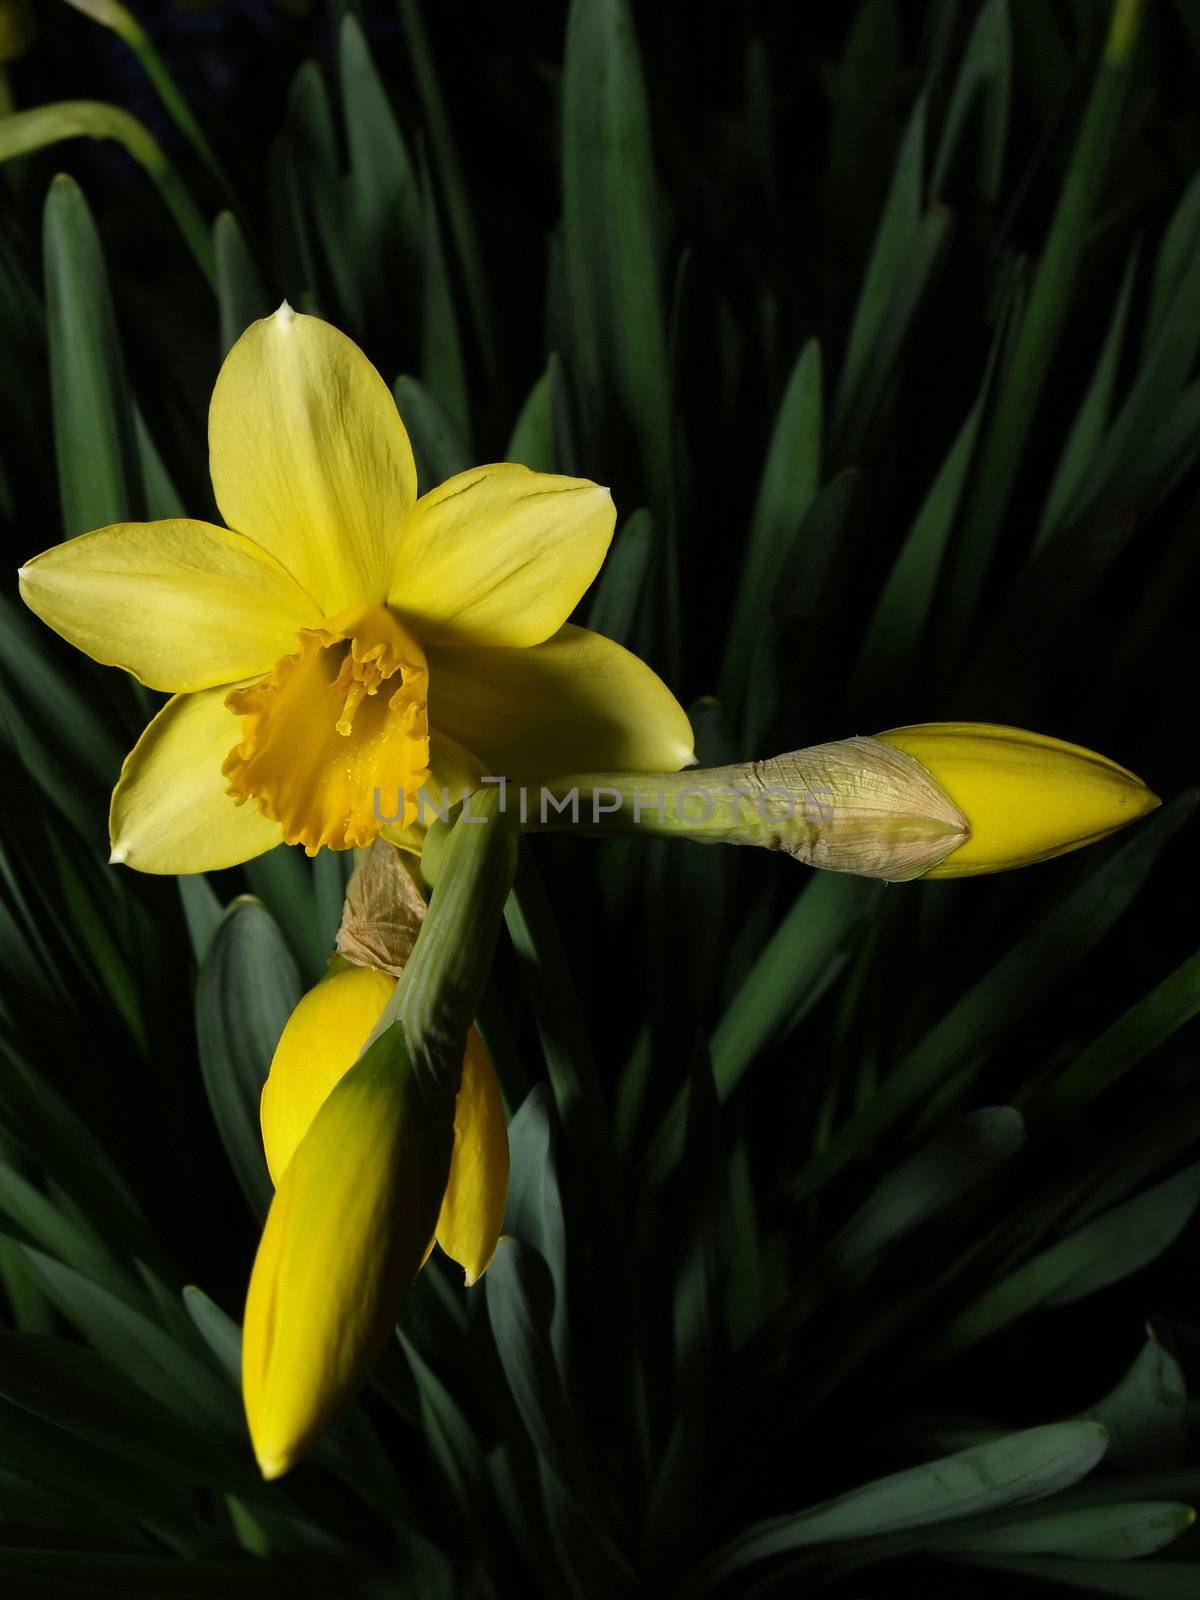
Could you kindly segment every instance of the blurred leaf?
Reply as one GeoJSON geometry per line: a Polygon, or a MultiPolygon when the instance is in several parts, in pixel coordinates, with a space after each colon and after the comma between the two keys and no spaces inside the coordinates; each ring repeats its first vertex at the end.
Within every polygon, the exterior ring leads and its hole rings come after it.
{"type": "Polygon", "coordinates": [[[655,528],[652,514],[643,508],[634,512],[621,524],[600,575],[594,587],[586,620],[589,628],[627,646],[631,646],[635,621],[646,592],[655,540],[655,528]]]}
{"type": "MultiPolygon", "coordinates": [[[[785,1024],[793,1029],[839,974],[879,898],[882,886],[872,880],[820,872],[812,874],[732,999],[713,1034],[711,1044],[713,1072],[719,1098],[726,1101],[752,1061],[785,1024]]],[[[660,1126],[647,1160],[647,1169],[657,1182],[669,1175],[680,1157],[686,1114],[686,1092],[680,1092],[660,1126]]]]}
{"type": "Polygon", "coordinates": [[[226,1439],[229,1448],[236,1439],[240,1453],[250,1450],[231,1392],[202,1361],[146,1316],[98,1284],[31,1248],[28,1254],[61,1314],[76,1326],[100,1353],[116,1363],[137,1385],[166,1406],[186,1424],[208,1430],[226,1439]]]}
{"type": "Polygon", "coordinates": [[[142,492],[130,399],[99,237],[83,194],[73,180],[61,174],[52,184],[45,205],[43,242],[46,280],[47,322],[54,410],[55,441],[64,532],[68,536],[142,514],[142,492]]]}
{"type": "Polygon", "coordinates": [[[324,302],[326,285],[333,294],[331,310],[336,309],[335,319],[357,334],[363,326],[361,288],[348,234],[346,198],[340,167],[337,137],[332,110],[320,69],[313,60],[302,64],[293,81],[287,102],[287,142],[300,216],[300,239],[313,240],[320,246],[320,259],[307,263],[307,287],[324,302]]]}
{"type": "Polygon", "coordinates": [[[1200,1012],[1200,951],[1181,964],[1063,1069],[1046,1090],[1047,1101],[1060,1113],[1073,1114],[1120,1079],[1120,1077],[1200,1012]]]}
{"type": "Polygon", "coordinates": [[[1200,1581],[1200,1561],[1168,1561],[1143,1564],[1130,1568],[1116,1567],[1103,1561],[1071,1560],[1052,1557],[1013,1557],[992,1557],[985,1565],[995,1571],[1049,1583],[1057,1583],[1098,1596],[1118,1596],[1130,1600],[1191,1600],[1200,1581]]]}
{"type": "Polygon", "coordinates": [[[1138,259],[1136,246],[1130,256],[1120,286],[1112,318],[1091,380],[1063,449],[1040,521],[1035,549],[1065,521],[1069,508],[1081,503],[1091,488],[1089,476],[1094,467],[1109,420],[1138,259]]]}
{"type": "Polygon", "coordinates": [[[589,433],[595,431],[610,402],[629,418],[636,433],[656,515],[664,519],[670,495],[670,405],[665,324],[661,288],[654,158],[640,54],[627,0],[573,0],[568,14],[562,89],[562,170],[564,249],[570,320],[572,367],[589,433]]]}
{"type": "Polygon", "coordinates": [[[357,18],[349,12],[342,19],[338,37],[338,62],[342,105],[349,155],[354,233],[354,252],[364,276],[374,316],[385,316],[389,305],[413,298],[405,281],[419,270],[423,233],[422,202],[409,152],[357,18]]]}
{"type": "Polygon", "coordinates": [[[566,1377],[569,1342],[567,1251],[565,1221],[554,1152],[554,1133],[544,1085],[539,1083],[531,1090],[509,1124],[510,1180],[503,1232],[533,1247],[546,1263],[554,1288],[554,1302],[549,1335],[561,1373],[566,1377]]]}
{"type": "Polygon", "coordinates": [[[471,466],[470,449],[458,426],[432,391],[415,378],[403,374],[396,379],[394,387],[395,400],[410,437],[416,462],[419,489],[422,494],[471,466]]]}
{"type": "Polygon", "coordinates": [[[76,137],[115,140],[147,172],[165,202],[209,285],[215,285],[215,272],[208,226],[182,182],[145,126],[121,108],[95,101],[75,100],[43,105],[28,110],[11,111],[0,120],[0,163],[76,137]]]}
{"type": "Polygon", "coordinates": [[[497,1353],[520,1417],[534,1449],[599,1534],[595,1493],[574,1416],[568,1405],[548,1338],[554,1290],[545,1263],[534,1249],[515,1240],[502,1238],[485,1279],[487,1308],[497,1353]]]}
{"type": "Polygon", "coordinates": [[[972,625],[994,553],[996,538],[1008,508],[1019,463],[1039,411],[1043,386],[1060,339],[1100,188],[1118,132],[1140,20],[1141,5],[1122,3],[1114,7],[1110,35],[1096,73],[1094,85],[1010,357],[1000,375],[994,407],[985,430],[960,537],[955,545],[947,607],[966,632],[972,625]]]}
{"type": "Polygon", "coordinates": [[[0,1396],[100,1448],[167,1477],[216,1486],[254,1486],[256,1481],[248,1451],[244,1462],[233,1469],[225,1446],[158,1404],[105,1357],[68,1341],[6,1331],[0,1334],[0,1396]]]}
{"type": "Polygon", "coordinates": [[[1095,1560],[1126,1561],[1154,1554],[1181,1536],[1195,1521],[1195,1511],[1179,1503],[1147,1501],[1044,1513],[993,1525],[937,1533],[928,1539],[929,1546],[940,1551],[957,1551],[973,1555],[1019,1553],[1089,1557],[1095,1560]]]}
{"type": "Polygon", "coordinates": [[[232,1167],[256,1217],[265,1217],[273,1192],[263,1149],[259,1112],[262,1091],[278,1039],[303,990],[298,971],[274,921],[258,902],[239,898],[228,908],[209,944],[199,971],[196,994],[196,1024],[201,1067],[212,1113],[232,1167]]]}
{"type": "Polygon", "coordinates": [[[850,1274],[932,1216],[952,1210],[975,1185],[985,1181],[1024,1145],[1024,1119],[1010,1106],[983,1108],[948,1126],[906,1162],[882,1180],[829,1246],[829,1256],[841,1271],[850,1274]]]}
{"type": "Polygon", "coordinates": [[[966,1348],[990,1336],[1033,1309],[1066,1305],[1117,1282],[1151,1262],[1173,1243],[1200,1205],[1200,1164],[1195,1165],[1082,1227],[1018,1267],[1012,1274],[990,1287],[950,1323],[936,1345],[940,1356],[966,1348]]]}
{"type": "Polygon", "coordinates": [[[722,1578],[755,1562],[812,1545],[899,1532],[978,1514],[1006,1505],[1041,1499],[1073,1484],[1092,1470],[1103,1457],[1108,1437],[1098,1423],[1066,1422],[1022,1431],[883,1478],[812,1509],[758,1524],[718,1551],[693,1574],[680,1593],[688,1597],[711,1593],[722,1578]]]}
{"type": "Polygon", "coordinates": [[[1185,1443],[1187,1431],[1187,1391],[1182,1369],[1148,1327],[1146,1341],[1136,1361],[1110,1394],[1084,1414],[1086,1418],[1100,1422],[1108,1429],[1110,1441],[1106,1463],[1161,1465],[1176,1462],[1185,1443]]]}
{"type": "Polygon", "coordinates": [[[895,1067],[876,1096],[863,1110],[843,1124],[823,1151],[807,1167],[797,1188],[808,1194],[817,1191],[898,1118],[931,1093],[967,1061],[986,1048],[1091,951],[1129,906],[1165,846],[1195,809],[1196,796],[1185,794],[1153,816],[1053,907],[1040,922],[961,997],[895,1067]]]}
{"type": "Polygon", "coordinates": [[[817,492],[822,460],[823,395],[821,350],[815,340],[809,340],[798,356],[776,417],[748,534],[721,675],[720,698],[731,709],[738,706],[744,693],[756,638],[765,618],[774,611],[779,585],[798,539],[802,521],[817,492]]]}
{"type": "Polygon", "coordinates": [[[269,315],[273,308],[240,226],[231,212],[223,211],[217,217],[213,226],[213,243],[217,282],[216,286],[220,325],[220,355],[224,356],[251,322],[269,315]]]}
{"type": "Polygon", "coordinates": [[[443,246],[437,203],[431,179],[423,163],[421,188],[423,211],[421,342],[421,379],[465,439],[470,433],[470,399],[463,347],[443,246]]]}
{"type": "Polygon", "coordinates": [[[286,938],[306,982],[316,982],[324,974],[331,952],[317,907],[313,884],[306,857],[298,847],[281,845],[244,864],[242,869],[254,894],[264,903],[286,938]]]}
{"type": "Polygon", "coordinates": [[[998,197],[1003,170],[1011,96],[1012,64],[1012,40],[1007,0],[988,0],[978,14],[943,121],[942,130],[930,177],[930,192],[943,197],[961,146],[967,148],[975,159],[979,196],[988,205],[994,205],[998,197]]]}
{"type": "MultiPolygon", "coordinates": [[[[499,356],[489,284],[463,170],[417,0],[399,0],[404,32],[417,84],[432,153],[465,286],[475,332],[491,383],[497,385],[499,375],[499,356]]],[[[426,195],[426,217],[433,197],[426,195]]]]}

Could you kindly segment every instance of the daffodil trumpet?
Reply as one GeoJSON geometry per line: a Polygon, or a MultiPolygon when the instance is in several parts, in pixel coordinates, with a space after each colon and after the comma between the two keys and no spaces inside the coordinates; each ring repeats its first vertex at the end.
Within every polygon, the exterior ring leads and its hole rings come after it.
{"type": "MultiPolygon", "coordinates": [[[[264,1477],[277,1477],[297,1462],[362,1384],[395,1324],[407,1288],[436,1243],[463,1267],[468,1285],[483,1275],[497,1246],[507,1195],[508,1145],[502,1098],[489,1054],[472,1025],[515,866],[515,826],[483,795],[480,812],[494,826],[451,829],[439,857],[438,886],[428,911],[401,916],[398,945],[384,927],[362,928],[362,907],[387,905],[378,885],[360,881],[352,906],[360,948],[383,945],[392,971],[336,959],[324,979],[300,1001],[282,1033],[262,1096],[264,1151],[276,1187],[250,1279],[243,1330],[242,1390],[252,1443],[264,1477]]],[[[380,845],[360,870],[393,885],[400,852],[380,845]]]]}
{"type": "Polygon", "coordinates": [[[673,773],[593,773],[564,776],[505,796],[530,831],[624,832],[777,849],[812,867],[893,881],[974,876],[1030,865],[1093,843],[1152,811],[1160,801],[1135,774],[1093,751],[1051,737],[1001,725],[952,722],[917,725],[810,747],[767,760],[673,773]]]}

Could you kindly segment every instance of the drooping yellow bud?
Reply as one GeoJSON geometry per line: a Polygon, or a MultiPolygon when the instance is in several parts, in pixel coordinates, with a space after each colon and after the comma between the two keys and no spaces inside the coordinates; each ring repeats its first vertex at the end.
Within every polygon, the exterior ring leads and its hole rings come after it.
{"type": "Polygon", "coordinates": [[[277,1190],[255,1262],[246,1308],[243,1365],[244,1399],[252,1438],[263,1475],[274,1478],[294,1464],[363,1380],[396,1319],[404,1292],[437,1240],[473,1284],[489,1265],[500,1234],[507,1196],[509,1157],[504,1109],[490,1054],[475,1028],[469,1033],[451,1131],[441,1126],[409,1076],[376,1062],[382,1038],[358,1059],[397,984],[392,974],[338,960],[296,1006],[280,1038],[261,1100],[262,1131],[269,1170],[277,1190]]]}
{"type": "MultiPolygon", "coordinates": [[[[273,1182],[279,1186],[294,1153],[326,1099],[357,1058],[395,988],[396,979],[383,972],[337,960],[323,979],[297,1004],[280,1038],[262,1096],[261,1117],[265,1152],[273,1182]]],[[[509,1166],[507,1128],[500,1088],[490,1054],[479,1032],[472,1027],[468,1036],[461,1081],[455,1103],[453,1156],[436,1226],[436,1241],[464,1270],[468,1287],[477,1281],[490,1263],[500,1234],[507,1197],[509,1166]]]]}
{"type": "Polygon", "coordinates": [[[266,1222],[249,1285],[243,1331],[243,1396],[252,1443],[264,1478],[276,1478],[295,1463],[359,1387],[390,1334],[409,1283],[419,1269],[435,1226],[447,1183],[452,1143],[451,1119],[423,1093],[397,1028],[390,1028],[335,1084],[287,1161],[266,1222]]]}
{"type": "Polygon", "coordinates": [[[879,740],[909,755],[927,770],[968,820],[969,837],[923,875],[930,878],[949,878],[992,873],[1042,861],[1096,841],[1154,810],[1161,801],[1135,774],[1093,751],[1058,739],[1007,726],[979,723],[947,722],[895,728],[877,736],[879,740]]]}

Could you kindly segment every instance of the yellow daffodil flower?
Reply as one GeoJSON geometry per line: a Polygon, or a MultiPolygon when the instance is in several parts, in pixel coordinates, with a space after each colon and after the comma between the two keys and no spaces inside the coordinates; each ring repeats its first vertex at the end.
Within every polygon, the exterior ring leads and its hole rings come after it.
{"type": "Polygon", "coordinates": [[[127,758],[111,802],[112,859],[154,873],[196,872],[236,865],[287,840],[314,852],[367,844],[385,828],[413,829],[421,790],[455,801],[490,773],[528,781],[573,767],[678,770],[693,758],[688,718],[655,673],[622,647],[566,620],[599,570],[613,533],[614,511],[608,491],[588,481],[499,463],[466,471],[418,497],[412,448],[389,389],[358,348],[329,324],[284,306],[243,333],[221,367],[209,411],[210,470],[224,527],[188,519],[116,524],[69,540],[30,561],[20,572],[23,599],[54,630],[100,662],[124,667],[148,687],[173,693],[127,758]]]}
{"type": "Polygon", "coordinates": [[[474,1028],[469,1035],[455,1104],[448,1172],[437,1131],[420,1104],[380,1073],[350,1073],[398,981],[390,974],[340,961],[296,1006],[280,1038],[262,1097],[262,1128],[267,1161],[277,1192],[254,1266],[247,1300],[243,1339],[243,1397],[254,1448],[265,1477],[276,1477],[293,1465],[358,1387],[389,1334],[414,1270],[437,1244],[464,1268],[468,1286],[484,1273],[496,1249],[507,1199],[509,1156],[503,1103],[489,1052],[474,1028]]]}

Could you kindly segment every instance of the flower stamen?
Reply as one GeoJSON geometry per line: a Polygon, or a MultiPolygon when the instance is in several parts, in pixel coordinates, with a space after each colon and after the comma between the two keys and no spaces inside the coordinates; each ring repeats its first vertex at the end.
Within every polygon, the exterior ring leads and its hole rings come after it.
{"type": "Polygon", "coordinates": [[[429,776],[428,673],[421,646],[384,606],[331,618],[321,628],[301,631],[295,653],[280,660],[266,679],[228,695],[226,705],[243,718],[243,737],[222,766],[232,797],[240,803],[252,797],[262,814],[279,823],[287,843],[302,843],[311,855],[323,846],[340,849],[369,844],[383,825],[373,798],[377,792],[402,795],[406,820],[416,815],[418,791],[429,776]]]}

